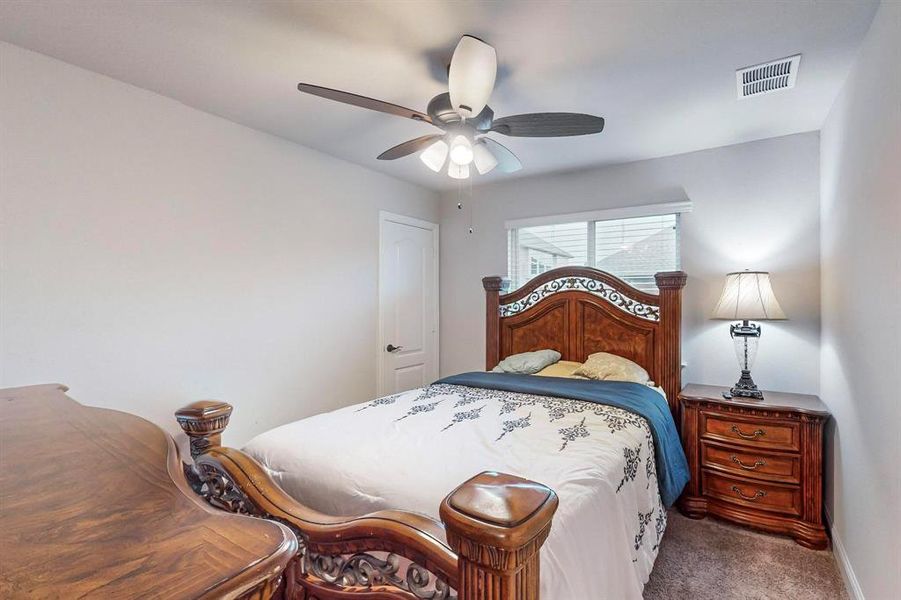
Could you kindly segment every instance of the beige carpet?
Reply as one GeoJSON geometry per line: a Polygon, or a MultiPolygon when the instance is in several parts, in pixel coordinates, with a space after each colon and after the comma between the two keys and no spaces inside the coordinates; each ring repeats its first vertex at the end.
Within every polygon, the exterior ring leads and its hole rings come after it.
{"type": "Polygon", "coordinates": [[[784,600],[846,600],[848,597],[831,550],[814,551],[803,548],[787,538],[758,533],[709,518],[697,521],[686,518],[675,510],[670,510],[668,524],[654,568],[644,592],[644,600],[784,600]]]}

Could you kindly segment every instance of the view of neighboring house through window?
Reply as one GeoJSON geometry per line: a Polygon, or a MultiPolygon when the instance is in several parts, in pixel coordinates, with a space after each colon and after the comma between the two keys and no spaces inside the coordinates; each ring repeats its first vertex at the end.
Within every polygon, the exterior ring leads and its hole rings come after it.
{"type": "Polygon", "coordinates": [[[521,230],[518,237],[518,241],[520,249],[519,258],[519,264],[523,267],[523,272],[527,272],[532,277],[556,267],[568,264],[567,260],[571,259],[572,255],[556,245],[526,230],[521,230]]]}
{"type": "Polygon", "coordinates": [[[553,268],[564,266],[591,266],[614,274],[637,288],[654,293],[658,291],[653,277],[656,272],[680,269],[679,244],[679,213],[615,219],[580,221],[575,222],[514,228],[508,230],[508,267],[514,290],[530,279],[553,268]]]}

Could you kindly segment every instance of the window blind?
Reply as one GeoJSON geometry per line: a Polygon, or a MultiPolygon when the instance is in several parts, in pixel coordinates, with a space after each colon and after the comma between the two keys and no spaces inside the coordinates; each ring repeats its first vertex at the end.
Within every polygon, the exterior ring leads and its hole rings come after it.
{"type": "Polygon", "coordinates": [[[590,266],[612,273],[639,289],[653,293],[657,292],[654,276],[656,272],[680,269],[679,230],[679,213],[615,219],[577,221],[568,223],[512,228],[508,230],[508,273],[514,289],[519,288],[533,277],[550,269],[563,266],[590,266]]]}

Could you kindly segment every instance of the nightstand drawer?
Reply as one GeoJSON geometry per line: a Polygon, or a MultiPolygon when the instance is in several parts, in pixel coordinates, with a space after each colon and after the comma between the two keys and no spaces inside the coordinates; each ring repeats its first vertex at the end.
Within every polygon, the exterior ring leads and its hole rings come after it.
{"type": "Polygon", "coordinates": [[[800,455],[783,454],[756,449],[750,449],[717,445],[706,441],[701,441],[701,462],[703,466],[724,470],[743,477],[751,477],[768,481],[775,481],[789,483],[800,483],[800,455]]]}
{"type": "Polygon", "coordinates": [[[722,476],[705,470],[703,474],[703,491],[707,496],[743,506],[797,516],[801,515],[801,495],[799,487],[790,485],[782,485],[722,476]]]}
{"type": "Polygon", "coordinates": [[[704,411],[700,413],[701,423],[700,422],[701,437],[749,446],[798,451],[800,446],[800,438],[799,427],[797,423],[737,419],[728,415],[704,411]]]}

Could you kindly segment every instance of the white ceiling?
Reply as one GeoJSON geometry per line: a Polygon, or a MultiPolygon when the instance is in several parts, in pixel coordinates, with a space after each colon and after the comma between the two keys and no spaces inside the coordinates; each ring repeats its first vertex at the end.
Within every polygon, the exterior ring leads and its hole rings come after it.
{"type": "Polygon", "coordinates": [[[435,190],[452,188],[456,183],[425,168],[415,156],[383,163],[374,156],[400,142],[435,130],[427,125],[332,102],[295,91],[299,80],[355,92],[424,111],[430,97],[447,90],[443,69],[460,34],[475,34],[496,47],[501,68],[491,105],[497,116],[526,112],[569,111],[603,115],[607,121],[603,134],[578,138],[538,139],[496,137],[520,156],[525,168],[517,175],[492,174],[474,179],[475,185],[486,180],[636,160],[819,129],[843,80],[877,6],[877,0],[785,1],[471,2],[451,1],[340,2],[74,1],[0,1],[0,39],[165,95],[197,108],[435,190]],[[734,69],[803,52],[796,89],[737,101],[734,69]]]}

